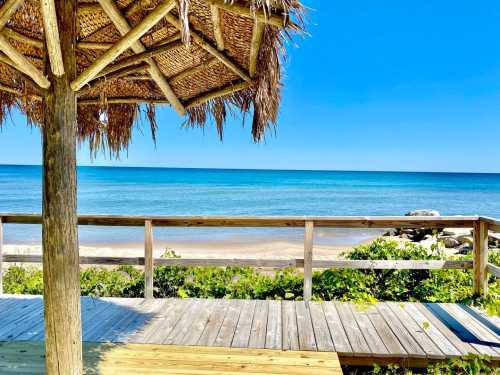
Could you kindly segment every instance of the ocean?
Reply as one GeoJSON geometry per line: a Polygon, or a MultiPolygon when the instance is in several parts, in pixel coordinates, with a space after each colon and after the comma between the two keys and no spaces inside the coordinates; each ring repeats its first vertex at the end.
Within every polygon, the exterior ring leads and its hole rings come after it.
{"type": "MultiPolygon", "coordinates": [[[[84,214],[161,215],[403,215],[410,210],[427,208],[439,210],[442,215],[470,215],[477,214],[500,217],[500,174],[321,171],[198,169],[99,167],[78,166],[78,213],[84,214]]],[[[41,213],[41,166],[0,165],[0,212],[41,213]]],[[[190,228],[155,229],[155,238],[176,241],[248,241],[265,238],[280,240],[302,241],[301,229],[260,229],[190,228]]],[[[81,227],[79,235],[81,244],[125,243],[142,242],[143,228],[111,228],[81,227]]],[[[328,245],[352,245],[373,237],[377,232],[370,230],[335,230],[321,229],[316,232],[316,242],[328,245]]],[[[40,226],[5,225],[5,243],[37,244],[42,239],[40,226]]]]}

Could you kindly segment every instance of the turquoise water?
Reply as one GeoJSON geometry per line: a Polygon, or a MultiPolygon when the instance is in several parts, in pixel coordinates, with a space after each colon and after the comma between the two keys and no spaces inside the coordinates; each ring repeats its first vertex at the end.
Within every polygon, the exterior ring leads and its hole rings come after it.
{"type": "MultiPolygon", "coordinates": [[[[500,217],[500,174],[417,173],[383,172],[295,171],[140,168],[78,167],[78,212],[84,214],[166,215],[401,215],[412,209],[425,208],[438,209],[443,215],[480,214],[500,217]]],[[[41,212],[41,168],[37,166],[0,166],[0,212],[41,212]]],[[[297,230],[217,229],[190,229],[174,228],[155,232],[156,237],[173,240],[207,240],[255,238],[256,233],[263,237],[270,235],[277,239],[301,240],[302,232],[297,230]]],[[[124,242],[142,241],[142,229],[88,228],[80,229],[81,243],[124,242]]],[[[9,225],[5,230],[6,242],[37,243],[40,239],[40,229],[35,226],[19,226],[9,225]]],[[[332,244],[347,243],[364,239],[371,232],[345,231],[325,231],[319,235],[319,241],[332,244]]]]}

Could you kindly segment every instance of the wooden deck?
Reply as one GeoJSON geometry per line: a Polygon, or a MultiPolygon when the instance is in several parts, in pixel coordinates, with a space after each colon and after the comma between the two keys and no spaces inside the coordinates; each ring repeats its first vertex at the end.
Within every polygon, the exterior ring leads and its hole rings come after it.
{"type": "MultiPolygon", "coordinates": [[[[329,302],[231,300],[175,299],[159,299],[149,300],[139,299],[105,298],[94,299],[83,296],[82,301],[83,327],[83,339],[87,342],[107,342],[129,344],[154,344],[191,346],[311,351],[326,352],[337,352],[343,364],[365,364],[398,362],[413,366],[425,365],[429,360],[439,360],[469,353],[486,354],[500,362],[500,318],[489,317],[470,307],[454,304],[378,303],[368,307],[345,303],[329,302]]],[[[22,296],[2,295],[0,299],[0,342],[42,341],[44,337],[42,298],[37,296],[22,296]]]]}

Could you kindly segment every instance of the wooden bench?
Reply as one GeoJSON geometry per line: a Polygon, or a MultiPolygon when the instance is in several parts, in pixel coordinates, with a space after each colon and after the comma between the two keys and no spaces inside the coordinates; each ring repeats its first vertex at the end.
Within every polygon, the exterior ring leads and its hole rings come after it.
{"type": "MultiPolygon", "coordinates": [[[[254,375],[263,374],[269,375],[276,374],[306,374],[331,375],[342,374],[341,368],[337,354],[332,352],[327,353],[315,352],[225,348],[209,347],[195,347],[164,345],[138,344],[84,343],[84,358],[85,374],[116,374],[123,375],[132,374],[136,375],[143,374],[250,374],[254,375]]],[[[5,374],[13,373],[38,374],[44,374],[44,342],[1,342],[0,347],[0,373],[5,374]]]]}

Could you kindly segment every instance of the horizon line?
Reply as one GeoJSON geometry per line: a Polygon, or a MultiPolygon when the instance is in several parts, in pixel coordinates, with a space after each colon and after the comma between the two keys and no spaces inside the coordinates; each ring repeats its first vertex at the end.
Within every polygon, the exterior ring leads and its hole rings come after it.
{"type": "MultiPolygon", "coordinates": [[[[94,165],[90,164],[78,165],[77,163],[77,167],[96,168],[139,169],[165,169],[188,170],[218,170],[241,171],[273,171],[277,172],[281,171],[300,172],[341,172],[364,173],[416,173],[429,174],[433,173],[438,174],[476,174],[495,175],[500,174],[500,172],[482,172],[460,171],[446,171],[400,170],[377,170],[333,169],[316,169],[268,168],[246,168],[224,167],[190,167],[168,166],[127,166],[119,165],[115,166],[107,165],[94,165]]],[[[22,164],[0,163],[0,167],[6,166],[31,167],[42,167],[42,164],[22,164]]]]}

